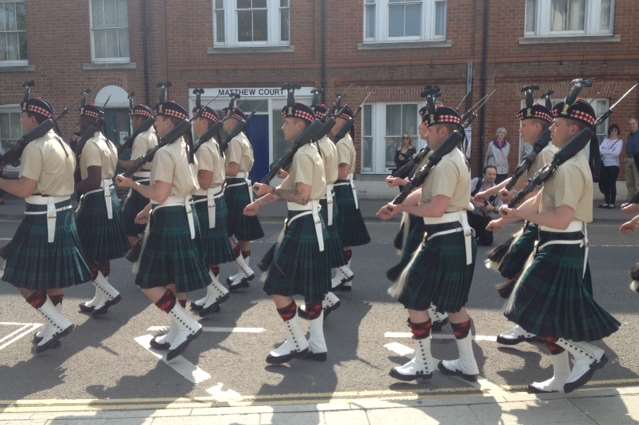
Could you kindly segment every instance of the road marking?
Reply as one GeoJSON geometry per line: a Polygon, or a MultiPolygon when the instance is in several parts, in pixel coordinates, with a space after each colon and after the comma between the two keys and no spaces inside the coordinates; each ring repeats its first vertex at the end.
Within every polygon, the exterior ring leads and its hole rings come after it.
{"type": "Polygon", "coordinates": [[[13,239],[11,238],[6,238],[2,237],[1,239],[0,237],[0,241],[9,241],[13,239]]]}
{"type": "MultiPolygon", "coordinates": [[[[385,338],[412,338],[412,333],[408,332],[385,332],[384,335],[385,338]]],[[[473,335],[473,339],[476,341],[480,341],[497,342],[497,336],[483,335],[473,335]]],[[[432,334],[432,338],[436,340],[453,340],[455,339],[454,335],[450,334],[432,334]]]]}
{"type": "Polygon", "coordinates": [[[0,339],[0,351],[7,347],[16,342],[37,329],[43,325],[36,323],[19,323],[5,322],[1,322],[0,325],[8,323],[13,323],[8,326],[14,326],[18,325],[21,326],[19,329],[0,339]]]}
{"type": "Polygon", "coordinates": [[[152,349],[149,344],[153,337],[154,336],[149,334],[133,338],[136,342],[155,357],[160,360],[173,369],[179,374],[181,375],[190,382],[196,384],[209,380],[212,376],[202,369],[190,362],[182,356],[178,356],[170,361],[166,361],[163,353],[152,349]]]}
{"type": "MultiPolygon", "coordinates": [[[[242,327],[203,327],[202,330],[203,332],[216,333],[249,333],[251,334],[262,333],[266,331],[264,328],[242,327]]],[[[165,331],[169,328],[165,326],[152,326],[147,329],[148,332],[152,332],[165,331]]]]}
{"type": "Polygon", "coordinates": [[[211,396],[214,401],[221,402],[238,402],[244,400],[241,394],[231,389],[224,389],[224,383],[218,382],[217,384],[207,389],[206,392],[211,396]]]}
{"type": "Polygon", "coordinates": [[[392,342],[384,345],[384,348],[395,353],[396,354],[403,357],[408,356],[414,353],[414,349],[408,347],[400,343],[396,342],[392,342]]]}

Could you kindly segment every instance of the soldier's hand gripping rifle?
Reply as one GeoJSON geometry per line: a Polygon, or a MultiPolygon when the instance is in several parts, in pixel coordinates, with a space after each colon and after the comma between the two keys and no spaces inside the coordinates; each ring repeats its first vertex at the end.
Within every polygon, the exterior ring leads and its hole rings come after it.
{"type": "MultiPolygon", "coordinates": [[[[127,136],[124,143],[118,146],[118,154],[120,154],[127,149],[131,149],[134,141],[141,134],[149,130],[154,123],[155,118],[152,116],[144,120],[140,127],[133,131],[131,135],[127,136]]],[[[130,92],[128,97],[129,101],[129,115],[131,118],[133,113],[134,107],[134,100],[135,92],[130,92]]]]}

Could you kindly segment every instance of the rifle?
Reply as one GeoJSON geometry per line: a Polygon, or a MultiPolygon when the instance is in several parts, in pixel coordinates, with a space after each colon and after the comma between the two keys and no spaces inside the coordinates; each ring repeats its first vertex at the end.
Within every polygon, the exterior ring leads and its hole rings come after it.
{"type": "Polygon", "coordinates": [[[370,90],[364,98],[360,103],[352,118],[348,120],[341,130],[336,134],[335,139],[335,144],[347,135],[346,134],[350,132],[354,125],[354,121],[361,112],[363,105],[374,92],[370,90]]]}
{"type": "MultiPolygon", "coordinates": [[[[230,133],[227,134],[222,127],[220,128],[221,138],[222,139],[219,143],[220,148],[221,152],[225,152],[231,140],[245,130],[249,122],[256,113],[251,111],[244,121],[240,121],[233,129],[230,133]]],[[[230,118],[225,118],[224,122],[229,119],[230,118]]]]}
{"type": "MultiPolygon", "coordinates": [[[[143,133],[147,131],[154,123],[155,117],[150,117],[145,120],[141,125],[126,138],[124,143],[117,146],[118,154],[121,154],[124,150],[132,148],[133,143],[138,136],[143,133]]],[[[132,116],[134,108],[134,100],[135,92],[130,92],[128,97],[129,101],[129,115],[132,116]]]]}

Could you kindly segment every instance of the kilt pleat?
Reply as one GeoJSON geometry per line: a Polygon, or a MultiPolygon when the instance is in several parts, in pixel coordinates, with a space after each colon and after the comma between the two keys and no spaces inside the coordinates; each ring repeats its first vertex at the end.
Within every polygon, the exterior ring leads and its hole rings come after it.
{"type": "MultiPolygon", "coordinates": [[[[304,296],[306,304],[314,304],[321,303],[325,295],[331,289],[331,279],[329,259],[326,248],[321,253],[319,249],[312,216],[308,215],[295,220],[285,231],[282,240],[277,246],[272,263],[267,273],[264,289],[268,295],[277,295],[290,296],[299,295],[304,296]]],[[[300,212],[289,212],[289,220],[300,212]]],[[[326,227],[323,225],[324,238],[326,241],[326,227]]]]}
{"type": "MultiPolygon", "coordinates": [[[[329,263],[331,268],[343,266],[347,263],[344,253],[342,242],[339,234],[339,230],[337,225],[338,215],[339,214],[337,204],[333,203],[333,225],[330,226],[326,225],[326,246],[325,250],[329,258],[329,263]]],[[[326,199],[320,201],[322,208],[321,213],[324,223],[328,223],[328,212],[326,199]]]]}
{"type": "MultiPolygon", "coordinates": [[[[520,277],[506,306],[504,314],[509,320],[518,324],[527,331],[542,337],[561,337],[577,341],[592,341],[601,339],[615,332],[620,326],[619,322],[594,300],[590,271],[588,266],[583,277],[583,260],[586,249],[578,245],[549,245],[536,252],[532,261],[520,277]]],[[[551,239],[569,239],[562,235],[549,236],[548,232],[540,232],[540,245],[551,239]]]]}
{"type": "Polygon", "coordinates": [[[520,275],[523,270],[528,259],[533,252],[538,235],[538,226],[529,222],[519,236],[514,239],[502,260],[499,266],[499,272],[504,278],[513,279],[520,275]]]}
{"type": "Polygon", "coordinates": [[[195,209],[198,218],[200,229],[200,234],[201,250],[205,263],[210,266],[217,265],[233,261],[235,260],[232,250],[229,239],[227,224],[228,211],[224,197],[216,199],[215,218],[215,228],[209,229],[208,211],[207,202],[200,202],[195,204],[195,209]]]}
{"type": "Polygon", "coordinates": [[[80,206],[76,215],[76,221],[83,254],[89,264],[104,263],[110,260],[123,257],[129,248],[123,227],[120,212],[120,202],[113,189],[112,198],[113,218],[108,220],[105,203],[105,199],[102,193],[96,193],[83,197],[80,202],[80,206]]]}
{"type": "MultiPolygon", "coordinates": [[[[7,255],[4,274],[2,279],[19,288],[34,290],[42,290],[64,288],[74,286],[90,280],[90,270],[82,254],[73,211],[67,210],[57,212],[55,238],[53,243],[47,243],[47,222],[46,215],[28,215],[23,218],[6,250],[7,255]]],[[[26,210],[31,210],[29,204],[26,210]]]]}
{"type": "Polygon", "coordinates": [[[188,292],[206,287],[212,281],[200,250],[199,233],[199,221],[195,216],[196,239],[191,239],[185,208],[179,206],[158,208],[152,212],[149,233],[139,261],[139,270],[135,281],[137,285],[144,289],[175,284],[178,292],[188,292]]]}
{"type": "MultiPolygon", "coordinates": [[[[245,216],[243,213],[244,207],[250,203],[249,185],[243,185],[234,187],[226,187],[224,197],[226,201],[228,209],[228,230],[230,235],[241,241],[251,241],[260,239],[264,237],[263,229],[257,216],[245,216]]],[[[242,179],[238,179],[228,178],[226,184],[232,184],[245,181],[242,179]]]]}
{"type": "MultiPolygon", "coordinates": [[[[396,281],[400,277],[401,273],[409,263],[413,255],[418,248],[423,239],[425,230],[425,226],[422,218],[414,215],[409,215],[408,223],[403,224],[409,226],[408,234],[401,248],[400,257],[400,261],[387,271],[387,278],[392,282],[396,281]]],[[[403,233],[402,229],[399,231],[403,233]]]]}
{"type": "Polygon", "coordinates": [[[397,283],[402,289],[398,300],[408,309],[424,311],[428,309],[434,303],[440,311],[449,312],[458,312],[467,302],[474,271],[474,261],[477,251],[476,241],[472,240],[473,264],[467,266],[463,231],[428,239],[428,234],[434,234],[440,231],[461,227],[457,222],[437,225],[428,225],[424,226],[427,235],[401,274],[397,283]]]}
{"type": "Polygon", "coordinates": [[[125,200],[122,207],[121,220],[123,224],[125,235],[135,237],[144,232],[145,225],[135,224],[135,218],[140,211],[142,211],[149,201],[148,199],[144,197],[136,191],[131,191],[131,193],[125,200]]]}
{"type": "Polygon", "coordinates": [[[371,239],[360,211],[355,208],[355,202],[350,185],[334,187],[335,195],[335,201],[339,207],[338,220],[338,230],[344,247],[351,247],[364,245],[369,243],[371,239]]]}

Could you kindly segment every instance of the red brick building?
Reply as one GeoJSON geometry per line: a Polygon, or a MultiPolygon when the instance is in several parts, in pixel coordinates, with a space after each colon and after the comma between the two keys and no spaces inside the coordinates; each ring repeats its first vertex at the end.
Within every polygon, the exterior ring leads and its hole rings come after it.
{"type": "MultiPolygon", "coordinates": [[[[138,101],[157,102],[156,82],[164,80],[172,81],[171,98],[193,105],[192,88],[205,87],[204,101],[219,107],[226,105],[229,91],[241,91],[244,108],[257,113],[249,131],[258,156],[258,175],[282,151],[279,110],[285,103],[285,94],[279,89],[285,81],[302,84],[298,98],[309,102],[311,87],[325,87],[328,102],[339,92],[352,104],[358,104],[369,91],[373,91],[356,125],[356,145],[360,155],[360,172],[365,175],[383,175],[391,164],[396,144],[404,133],[416,138],[421,89],[428,83],[442,87],[444,103],[455,105],[471,87],[469,105],[494,88],[498,92],[472,126],[471,160],[475,173],[481,168],[485,147],[498,127],[506,127],[513,146],[511,165],[519,161],[518,123],[513,114],[520,108],[520,87],[531,84],[555,90],[557,97],[564,97],[570,80],[576,77],[594,78],[594,87],[583,93],[601,112],[637,79],[639,32],[636,24],[639,14],[632,0],[151,0],[0,0],[0,139],[15,139],[19,133],[16,111],[22,96],[21,82],[35,79],[34,94],[48,96],[59,110],[66,105],[77,106],[81,90],[90,87],[99,105],[109,96],[109,123],[114,139],[129,130],[126,115],[126,92],[135,91],[138,101]]],[[[627,121],[639,108],[639,93],[634,93],[617,111],[611,121],[618,122],[627,137],[627,121]]],[[[69,133],[78,120],[65,117],[62,128],[69,133]]]]}

